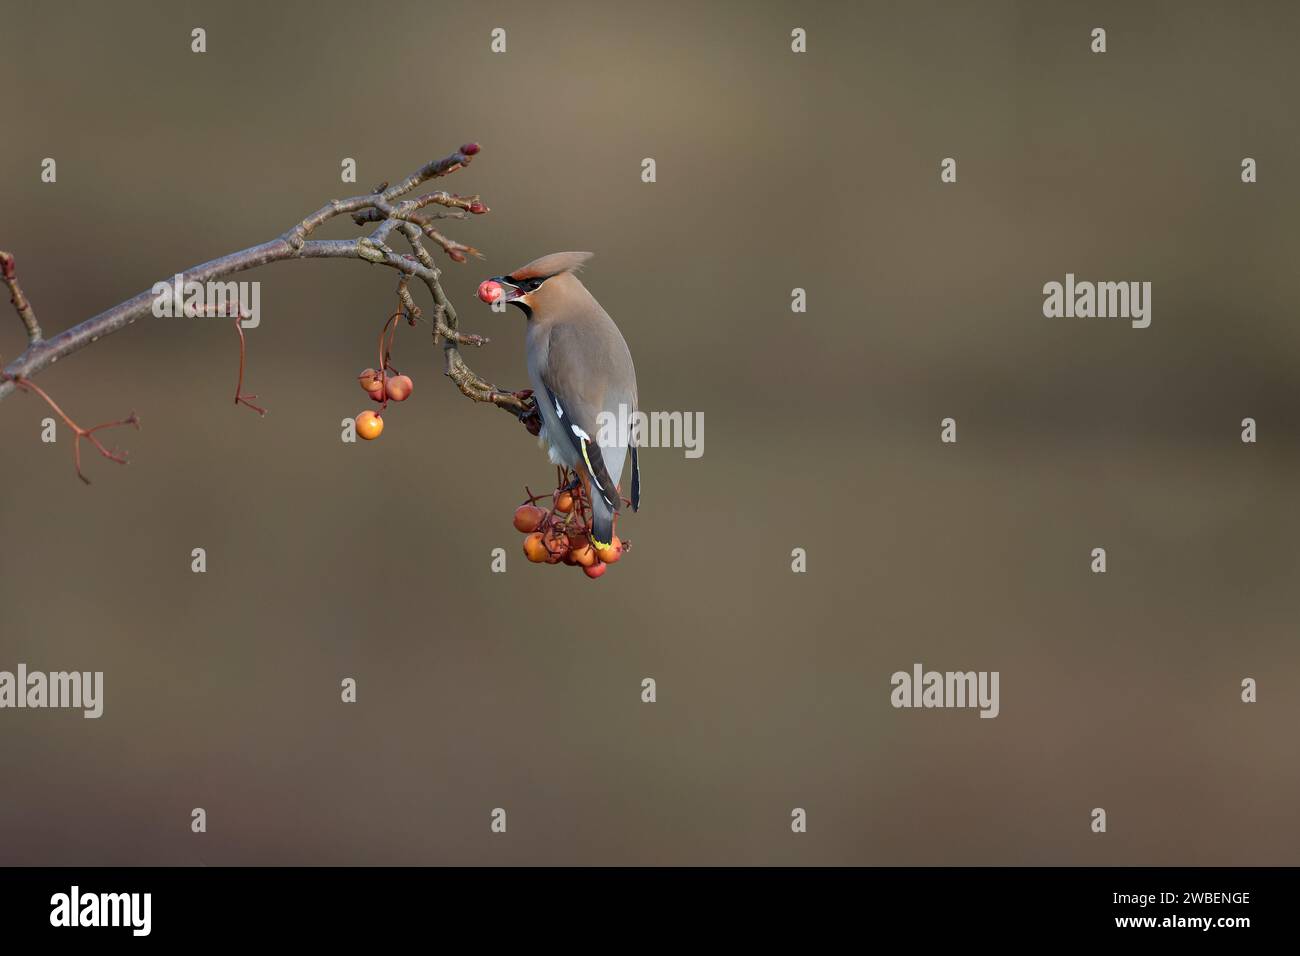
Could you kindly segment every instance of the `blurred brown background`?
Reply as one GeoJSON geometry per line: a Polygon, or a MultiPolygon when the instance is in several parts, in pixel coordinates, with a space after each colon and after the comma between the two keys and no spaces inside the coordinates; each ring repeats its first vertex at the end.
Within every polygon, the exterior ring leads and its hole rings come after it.
{"type": "MultiPolygon", "coordinates": [[[[484,152],[445,188],[483,195],[493,214],[447,228],[490,258],[445,272],[467,329],[495,337],[470,363],[491,380],[523,386],[522,318],[495,315],[471,298],[479,280],[557,249],[595,250],[586,281],[629,339],[646,408],[705,413],[705,457],[646,451],[643,510],[621,526],[635,550],[602,580],[525,563],[509,519],[526,483],[543,486],[554,472],[522,428],[443,382],[425,331],[400,330],[395,360],[417,383],[378,443],[342,445],[338,422],[366,407],[354,380],[392,303],[393,273],[350,261],[283,263],[237,277],[263,282],[247,382],[272,410],[264,420],[230,405],[237,345],[227,322],[163,319],[142,323],[60,363],[37,380],[83,424],[138,410],[145,429],[111,436],[133,454],[127,469],[88,456],[89,489],[74,478],[69,433],[42,445],[39,400],[18,394],[0,404],[0,668],[104,670],[106,715],[94,722],[67,711],[0,711],[0,863],[1300,864],[1297,608],[1297,162],[1297,8],[1283,3],[831,3],[201,3],[28,5],[6,0],[0,22],[0,246],[16,253],[26,290],[51,335],[195,263],[277,235],[328,198],[357,193],[476,138],[484,152]],[[891,709],[889,675],[918,661],[938,670],[1000,670],[1002,715],[891,709]],[[1154,323],[1043,318],[1041,287],[1070,271],[1087,280],[1152,280],[1154,323]],[[1089,550],[1108,548],[1109,574],[1089,574],[1089,550]],[[1239,182],[1241,157],[1259,160],[1259,184],[1239,182]],[[1242,417],[1259,420],[1260,444],[1239,442],[1242,417]],[[958,419],[958,445],[939,444],[942,417],[958,419]],[[489,833],[491,808],[508,809],[508,835],[489,833]],[[1091,27],[1107,28],[1109,53],[1089,53],[1091,27]],[[339,183],[342,158],[359,160],[358,185],[339,183]],[[789,52],[791,27],[808,29],[808,54],[789,52]],[[1259,680],[1260,703],[1238,701],[1244,676],[1259,680]],[[359,703],[339,703],[342,677],[358,679],[359,703]],[[509,573],[489,573],[492,548],[509,551],[509,573]],[[58,159],[58,184],[38,181],[43,157],[58,159]],[[190,809],[208,810],[209,833],[190,833],[190,809]],[[809,810],[808,834],[789,832],[794,806],[809,810]],[[945,156],[958,159],[958,184],[938,182],[945,156]],[[206,27],[209,53],[190,53],[192,27],[206,27]],[[788,310],[793,287],[808,289],[808,314],[788,310]],[[193,547],[208,549],[209,573],[190,573],[193,547]],[[790,573],[794,546],[809,549],[808,573],[790,573]],[[1108,809],[1109,833],[1088,831],[1095,806],[1108,809]],[[642,677],[658,680],[658,703],[639,702],[642,677]],[[508,30],[508,53],[488,51],[496,26],[508,30]],[[658,183],[639,181],[645,156],[657,159],[658,183]]],[[[0,354],[22,350],[21,326],[0,319],[0,354]]]]}

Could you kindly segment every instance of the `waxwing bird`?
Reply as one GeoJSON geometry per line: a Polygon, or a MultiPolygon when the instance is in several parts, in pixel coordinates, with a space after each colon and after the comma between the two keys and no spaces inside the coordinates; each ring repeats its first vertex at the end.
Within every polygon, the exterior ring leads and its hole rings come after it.
{"type": "Polygon", "coordinates": [[[631,503],[634,512],[639,509],[640,479],[633,424],[638,403],[635,371],[629,349],[618,327],[574,273],[593,255],[586,252],[563,252],[544,256],[503,276],[494,277],[481,284],[478,297],[489,304],[500,299],[522,310],[527,320],[526,345],[528,371],[543,423],[539,439],[553,463],[573,469],[588,485],[593,514],[591,536],[598,546],[609,546],[613,537],[613,521],[621,506],[619,483],[629,451],[631,463],[631,503]]]}

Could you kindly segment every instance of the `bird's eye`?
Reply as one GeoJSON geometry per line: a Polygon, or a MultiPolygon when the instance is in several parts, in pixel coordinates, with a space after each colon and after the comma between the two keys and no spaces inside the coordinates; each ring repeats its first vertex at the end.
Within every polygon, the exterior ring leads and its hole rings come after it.
{"type": "Polygon", "coordinates": [[[539,288],[546,280],[550,276],[538,277],[532,277],[524,279],[515,279],[508,276],[505,279],[516,286],[524,295],[532,292],[539,288]]]}

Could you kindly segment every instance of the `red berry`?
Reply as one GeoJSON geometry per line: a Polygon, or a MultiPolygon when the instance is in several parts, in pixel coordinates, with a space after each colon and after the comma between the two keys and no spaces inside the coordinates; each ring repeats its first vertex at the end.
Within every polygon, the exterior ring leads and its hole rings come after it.
{"type": "Polygon", "coordinates": [[[473,156],[480,152],[481,146],[476,142],[471,142],[464,145],[459,149],[461,153],[466,156],[473,156]]]}
{"type": "Polygon", "coordinates": [[[583,566],[583,571],[586,576],[593,579],[599,578],[606,573],[608,565],[604,563],[598,562],[588,566],[583,566]]]}
{"type": "Polygon", "coordinates": [[[622,557],[623,547],[621,540],[615,534],[607,547],[596,546],[597,555],[603,563],[608,564],[615,563],[622,557]]]}
{"type": "Polygon", "coordinates": [[[521,505],[515,512],[513,522],[516,529],[520,532],[527,533],[535,532],[541,524],[546,514],[544,510],[533,505],[521,505]]]}
{"type": "Polygon", "coordinates": [[[405,375],[398,375],[388,380],[385,388],[388,399],[397,402],[405,401],[410,395],[413,389],[413,383],[410,377],[405,375]]]}
{"type": "Polygon", "coordinates": [[[482,282],[478,289],[478,296],[483,302],[491,304],[498,300],[504,293],[504,287],[499,283],[490,279],[482,282]]]}
{"type": "Polygon", "coordinates": [[[549,554],[548,563],[558,563],[563,559],[570,549],[570,545],[567,535],[554,526],[545,536],[543,543],[549,554]]]}

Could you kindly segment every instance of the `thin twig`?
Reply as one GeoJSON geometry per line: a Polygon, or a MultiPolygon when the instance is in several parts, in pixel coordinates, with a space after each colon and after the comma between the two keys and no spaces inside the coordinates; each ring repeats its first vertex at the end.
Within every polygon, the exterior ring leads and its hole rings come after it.
{"type": "Polygon", "coordinates": [[[257,394],[245,395],[242,389],[246,360],[246,339],[242,324],[246,317],[241,314],[235,317],[234,325],[239,337],[239,369],[233,404],[242,404],[257,412],[261,417],[266,415],[266,409],[253,403],[251,400],[257,398],[257,394]]]}
{"type": "Polygon", "coordinates": [[[29,344],[39,343],[42,339],[42,333],[33,309],[24,295],[17,279],[14,257],[10,252],[0,251],[0,275],[10,291],[11,301],[27,332],[29,344]]]}
{"type": "Polygon", "coordinates": [[[78,477],[86,484],[92,483],[81,470],[80,443],[82,439],[88,440],[106,459],[121,464],[127,464],[126,453],[107,449],[94,434],[98,431],[113,427],[132,425],[138,430],[140,426],[138,416],[133,412],[125,419],[100,424],[87,429],[81,427],[64,412],[61,408],[46,392],[33,382],[24,377],[15,382],[17,388],[38,395],[52,408],[75,433],[74,446],[74,463],[78,477]]]}

